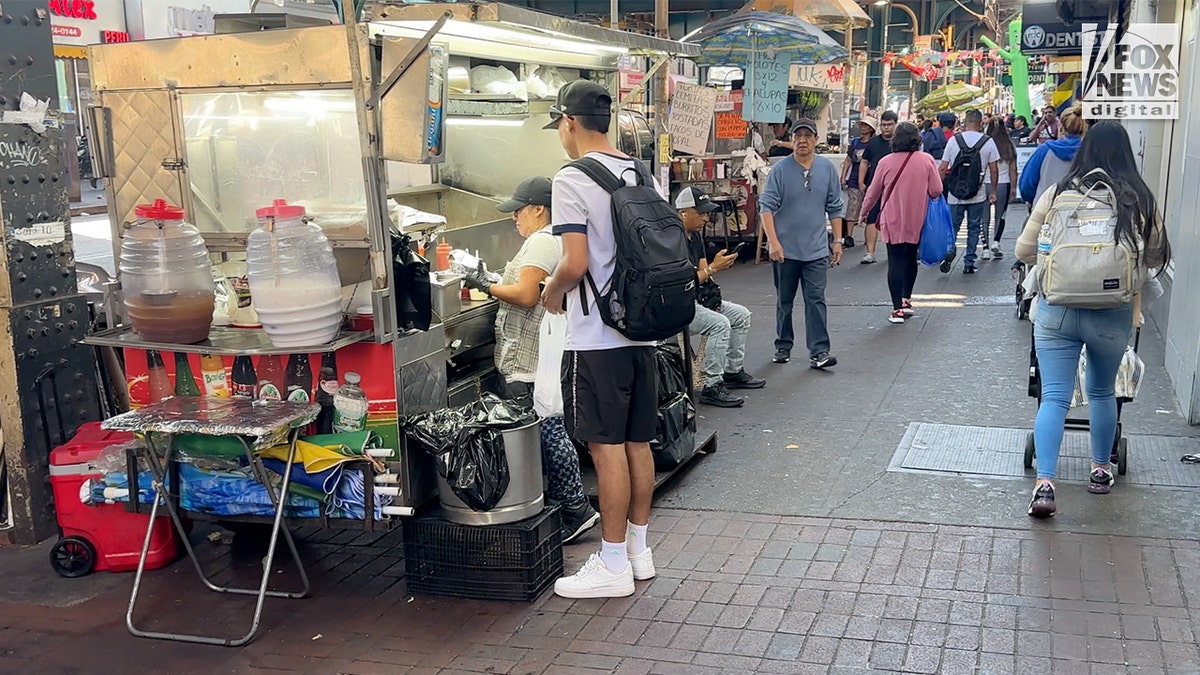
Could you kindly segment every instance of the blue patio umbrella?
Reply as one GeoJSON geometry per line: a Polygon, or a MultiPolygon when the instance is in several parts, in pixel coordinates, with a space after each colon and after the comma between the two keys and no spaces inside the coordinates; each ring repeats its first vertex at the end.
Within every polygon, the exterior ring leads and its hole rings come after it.
{"type": "Polygon", "coordinates": [[[707,24],[684,37],[682,41],[701,45],[703,52],[695,60],[699,65],[716,66],[739,66],[745,69],[752,63],[754,54],[785,55],[792,64],[811,65],[833,62],[848,57],[847,50],[813,24],[793,16],[771,12],[749,11],[722,18],[707,24]]]}

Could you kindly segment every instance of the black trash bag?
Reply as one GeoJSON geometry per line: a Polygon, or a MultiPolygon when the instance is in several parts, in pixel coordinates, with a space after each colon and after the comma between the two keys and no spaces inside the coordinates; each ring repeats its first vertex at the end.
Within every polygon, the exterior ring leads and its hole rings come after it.
{"type": "Polygon", "coordinates": [[[428,330],[432,320],[432,306],[430,276],[430,265],[428,260],[417,254],[408,235],[397,234],[393,232],[391,236],[393,275],[393,292],[395,305],[397,312],[397,324],[400,329],[428,330]]]}
{"type": "Polygon", "coordinates": [[[510,478],[502,431],[526,426],[537,420],[536,413],[517,402],[505,400],[486,392],[479,400],[458,408],[447,408],[411,417],[404,425],[405,432],[414,439],[434,458],[439,473],[459,499],[476,511],[489,511],[503,498],[509,485],[510,478]]]}
{"type": "Polygon", "coordinates": [[[658,346],[656,350],[656,374],[658,394],[658,404],[660,408],[676,399],[679,395],[688,393],[690,389],[688,385],[687,374],[683,357],[680,348],[674,343],[665,343],[658,346]]]}
{"type": "Polygon", "coordinates": [[[656,437],[651,443],[651,450],[654,458],[656,469],[670,469],[691,457],[695,450],[695,439],[693,421],[695,417],[695,408],[687,395],[678,395],[672,402],[658,409],[658,423],[656,437]]]}

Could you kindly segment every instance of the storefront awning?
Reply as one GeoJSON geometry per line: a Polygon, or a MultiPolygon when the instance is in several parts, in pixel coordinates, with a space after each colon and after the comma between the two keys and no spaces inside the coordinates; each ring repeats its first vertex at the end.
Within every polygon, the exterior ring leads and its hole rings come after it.
{"type": "Polygon", "coordinates": [[[63,58],[84,59],[88,59],[88,52],[87,47],[68,45],[54,45],[54,54],[56,58],[63,58]]]}

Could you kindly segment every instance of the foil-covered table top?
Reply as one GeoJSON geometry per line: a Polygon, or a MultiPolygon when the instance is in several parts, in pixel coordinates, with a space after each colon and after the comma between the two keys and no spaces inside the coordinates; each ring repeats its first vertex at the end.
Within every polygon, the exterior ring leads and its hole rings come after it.
{"type": "Polygon", "coordinates": [[[107,430],[177,434],[196,434],[212,436],[243,436],[261,439],[277,437],[281,431],[303,426],[314,422],[321,407],[313,403],[213,398],[209,397],[172,397],[161,402],[130,411],[104,421],[101,427],[107,430]]]}

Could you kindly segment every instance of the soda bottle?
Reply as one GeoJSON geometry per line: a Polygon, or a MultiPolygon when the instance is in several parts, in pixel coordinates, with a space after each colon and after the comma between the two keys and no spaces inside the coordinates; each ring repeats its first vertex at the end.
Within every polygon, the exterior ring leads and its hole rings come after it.
{"type": "Polygon", "coordinates": [[[313,375],[307,354],[293,354],[289,358],[286,370],[286,401],[307,402],[311,401],[313,385],[313,375]]]}
{"type": "Polygon", "coordinates": [[[223,360],[220,356],[213,354],[202,354],[200,360],[202,379],[207,396],[217,398],[227,398],[232,397],[223,360]]]}
{"type": "Polygon", "coordinates": [[[146,354],[148,374],[150,402],[154,404],[174,395],[173,388],[160,353],[155,350],[147,350],[146,354]]]}
{"type": "Polygon", "coordinates": [[[266,400],[283,400],[283,393],[286,389],[284,368],[279,355],[271,354],[262,357],[259,362],[258,375],[258,398],[266,400]]]}
{"type": "Polygon", "coordinates": [[[333,431],[338,433],[359,431],[364,430],[369,407],[369,403],[365,393],[359,385],[361,379],[359,374],[354,372],[346,372],[345,377],[346,383],[339,388],[334,400],[333,431]]]}
{"type": "Polygon", "coordinates": [[[197,397],[201,395],[201,390],[194,377],[191,370],[187,353],[175,352],[175,395],[185,397],[197,397]]]}
{"type": "Polygon", "coordinates": [[[254,399],[258,385],[258,381],[251,358],[247,355],[240,355],[235,358],[231,374],[233,386],[233,399],[254,399]]]}
{"type": "Polygon", "coordinates": [[[321,409],[316,420],[316,433],[321,434],[332,433],[334,412],[334,397],[337,393],[339,386],[335,352],[326,352],[322,357],[321,367],[318,376],[318,383],[315,398],[321,409]]]}

